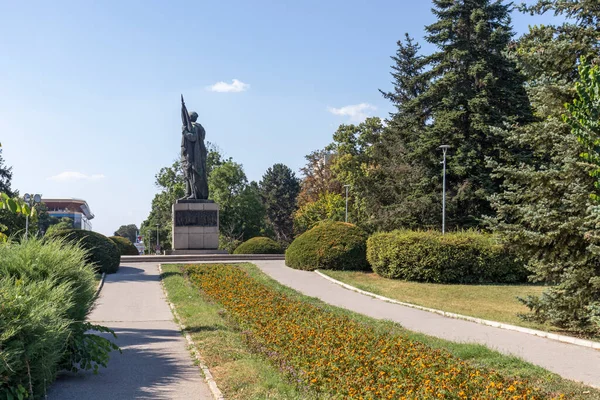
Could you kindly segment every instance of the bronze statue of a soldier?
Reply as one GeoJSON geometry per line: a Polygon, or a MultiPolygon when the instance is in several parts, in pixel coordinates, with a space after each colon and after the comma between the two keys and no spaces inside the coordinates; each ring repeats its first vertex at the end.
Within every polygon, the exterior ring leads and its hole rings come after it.
{"type": "Polygon", "coordinates": [[[186,185],[186,192],[185,197],[179,200],[207,200],[209,194],[206,168],[207,150],[204,142],[206,133],[201,124],[196,122],[199,115],[195,112],[188,113],[182,96],[181,95],[182,107],[182,124],[181,158],[186,185]]]}

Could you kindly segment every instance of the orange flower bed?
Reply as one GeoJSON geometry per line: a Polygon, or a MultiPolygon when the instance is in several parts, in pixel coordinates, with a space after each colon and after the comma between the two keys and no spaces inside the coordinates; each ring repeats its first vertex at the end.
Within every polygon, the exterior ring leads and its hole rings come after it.
{"type": "Polygon", "coordinates": [[[267,356],[299,386],[310,387],[318,392],[341,398],[372,399],[536,399],[549,398],[544,393],[532,387],[525,381],[507,378],[494,371],[475,367],[443,350],[434,349],[398,334],[376,332],[368,325],[299,300],[293,299],[255,280],[244,271],[234,266],[198,265],[184,267],[189,280],[208,296],[221,304],[241,327],[251,349],[267,356]]]}

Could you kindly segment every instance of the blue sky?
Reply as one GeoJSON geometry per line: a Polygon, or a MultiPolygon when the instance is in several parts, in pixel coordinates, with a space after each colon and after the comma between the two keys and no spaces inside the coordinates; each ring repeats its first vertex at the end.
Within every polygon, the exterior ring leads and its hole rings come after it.
{"type": "MultiPolygon", "coordinates": [[[[188,109],[198,111],[209,141],[217,144],[225,155],[242,164],[250,180],[259,180],[267,168],[280,161],[296,171],[304,164],[305,155],[328,144],[338,124],[358,121],[366,115],[386,116],[392,108],[377,90],[390,88],[390,57],[396,51],[396,43],[407,31],[421,43],[425,54],[434,50],[422,40],[425,25],[434,22],[429,0],[367,1],[344,0],[274,1],[58,1],[20,2],[0,0],[0,138],[6,163],[13,166],[13,187],[21,192],[41,193],[46,198],[73,197],[86,199],[96,216],[92,222],[94,230],[111,235],[121,224],[140,224],[148,214],[155,191],[154,174],[178,157],[180,141],[180,92],[185,96],[188,109]]],[[[552,22],[553,17],[535,18],[515,13],[512,23],[519,34],[525,32],[529,24],[552,22]]]]}

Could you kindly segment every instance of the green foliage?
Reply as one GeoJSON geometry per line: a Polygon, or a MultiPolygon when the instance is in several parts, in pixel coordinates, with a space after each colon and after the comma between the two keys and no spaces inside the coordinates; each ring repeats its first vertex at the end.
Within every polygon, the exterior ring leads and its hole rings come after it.
{"type": "Polygon", "coordinates": [[[129,239],[119,236],[112,236],[108,238],[117,246],[119,251],[120,255],[139,255],[139,251],[137,249],[129,239]]]}
{"type": "Polygon", "coordinates": [[[24,393],[33,397],[40,397],[55,378],[70,334],[69,327],[71,323],[65,312],[71,305],[69,283],[56,283],[51,280],[33,281],[2,277],[0,281],[0,370],[0,399],[16,398],[15,393],[24,393]]]}
{"type": "Polygon", "coordinates": [[[528,98],[524,89],[524,77],[517,71],[515,63],[505,55],[514,35],[510,26],[510,6],[499,1],[481,0],[455,2],[443,0],[434,0],[433,12],[437,20],[426,28],[428,42],[439,50],[423,58],[417,56],[418,46],[409,39],[400,44],[393,73],[395,90],[387,96],[399,110],[393,114],[378,156],[381,168],[377,177],[379,194],[374,206],[383,224],[389,215],[405,226],[431,226],[439,220],[438,206],[442,183],[440,162],[442,155],[439,145],[452,145],[448,158],[447,183],[447,225],[453,227],[479,226],[483,216],[492,214],[488,197],[499,190],[499,182],[490,177],[490,169],[486,164],[487,159],[495,159],[508,149],[501,136],[495,134],[492,128],[529,120],[531,117],[528,98]],[[396,154],[392,160],[386,162],[386,149],[396,154]],[[409,172],[407,176],[399,172],[399,167],[409,172]]]}
{"type": "Polygon", "coordinates": [[[73,219],[72,219],[68,217],[63,217],[61,218],[55,222],[51,220],[48,222],[51,222],[48,227],[46,231],[46,233],[50,234],[53,232],[68,229],[73,229],[73,225],[74,223],[73,219]]]}
{"type": "MultiPolygon", "coordinates": [[[[585,150],[581,155],[583,160],[595,166],[594,170],[589,173],[596,179],[595,185],[597,190],[600,190],[600,80],[600,67],[596,65],[592,65],[583,60],[579,68],[580,79],[575,86],[577,96],[571,104],[567,104],[568,113],[564,118],[571,128],[571,130],[585,150]]],[[[600,200],[599,194],[595,193],[591,195],[596,202],[600,200]]]]}
{"type": "Polygon", "coordinates": [[[6,193],[10,198],[16,195],[11,189],[12,171],[12,167],[6,166],[2,153],[3,149],[0,147],[0,193],[6,193]]]}
{"type": "Polygon", "coordinates": [[[269,221],[273,228],[277,240],[281,242],[291,242],[293,235],[293,214],[297,207],[297,197],[300,191],[300,184],[293,171],[288,167],[282,164],[275,164],[266,171],[259,185],[261,198],[265,207],[266,214],[269,221]]]}
{"type": "Polygon", "coordinates": [[[340,194],[334,193],[325,193],[319,197],[316,201],[306,203],[295,212],[294,217],[294,226],[297,233],[301,234],[312,228],[319,223],[323,221],[344,221],[345,217],[345,200],[340,194]]]}
{"type": "Polygon", "coordinates": [[[118,348],[106,339],[87,333],[90,328],[102,332],[113,332],[106,328],[93,326],[84,321],[93,304],[96,283],[93,266],[87,263],[85,250],[62,239],[29,239],[20,243],[10,243],[0,246],[0,317],[0,399],[18,398],[19,394],[35,398],[42,397],[55,377],[58,370],[97,369],[99,364],[105,366],[109,351],[118,348]]]}
{"type": "Polygon", "coordinates": [[[255,237],[246,241],[237,247],[233,253],[234,254],[283,254],[283,249],[281,245],[275,241],[267,237],[255,237]]]}
{"type": "Polygon", "coordinates": [[[341,194],[343,189],[342,185],[336,178],[332,170],[332,166],[336,156],[328,150],[323,149],[312,152],[304,157],[307,161],[305,166],[300,169],[303,176],[301,183],[301,190],[297,199],[298,206],[301,207],[308,203],[314,202],[327,193],[334,193],[341,194]]]}
{"type": "Polygon", "coordinates": [[[219,235],[219,250],[224,250],[228,252],[229,254],[233,254],[235,250],[242,242],[241,240],[220,234],[219,235]]]}
{"type": "Polygon", "coordinates": [[[132,243],[135,243],[137,239],[138,227],[134,224],[130,224],[128,225],[121,225],[118,230],[114,232],[114,235],[126,238],[132,243]]]}
{"type": "Polygon", "coordinates": [[[593,322],[600,316],[600,293],[597,282],[600,275],[600,260],[594,249],[596,239],[594,233],[600,225],[595,221],[597,213],[592,206],[589,195],[595,191],[595,179],[589,175],[595,167],[581,161],[580,154],[587,151],[571,132],[570,126],[563,120],[564,104],[573,102],[576,93],[573,89],[578,78],[578,64],[581,57],[586,60],[596,57],[600,50],[599,10],[587,2],[574,2],[563,0],[551,0],[539,3],[527,11],[536,12],[553,11],[570,15],[570,21],[558,26],[535,26],[519,40],[514,52],[520,68],[526,72],[529,82],[528,91],[536,119],[530,123],[514,126],[499,133],[521,151],[513,154],[505,154],[502,162],[493,164],[495,179],[501,180],[504,190],[492,198],[497,217],[489,222],[502,238],[525,259],[533,281],[545,282],[555,285],[542,296],[522,300],[532,310],[525,318],[576,331],[598,332],[600,325],[593,322]]]}
{"type": "Polygon", "coordinates": [[[99,272],[112,273],[117,272],[120,262],[120,257],[119,250],[115,244],[110,239],[103,235],[92,231],[68,229],[53,232],[46,236],[51,239],[58,238],[62,238],[67,241],[77,244],[87,251],[86,259],[90,263],[94,265],[99,272]]]}
{"type": "MultiPolygon", "coordinates": [[[[380,142],[383,129],[383,123],[378,117],[372,117],[357,125],[340,125],[333,136],[333,142],[326,148],[335,154],[331,168],[337,180],[343,185],[349,185],[348,192],[349,198],[348,213],[349,217],[348,221],[363,227],[368,218],[367,201],[370,196],[371,188],[373,187],[371,175],[376,168],[377,160],[375,160],[373,151],[376,143],[380,142]]],[[[345,196],[345,189],[341,194],[345,196]]]]}
{"type": "Polygon", "coordinates": [[[363,230],[352,224],[341,222],[325,221],[296,238],[285,252],[286,265],[292,268],[306,270],[324,269],[345,270],[361,270],[368,269],[368,264],[366,258],[366,245],[367,235],[363,230]]]}
{"type": "Polygon", "coordinates": [[[499,244],[496,237],[471,231],[441,234],[433,231],[414,231],[399,230],[387,233],[376,233],[367,240],[367,258],[373,269],[378,275],[387,278],[436,283],[514,283],[527,281],[527,271],[503,245],[499,244]]]}
{"type": "Polygon", "coordinates": [[[212,170],[209,179],[209,186],[210,198],[220,205],[219,219],[220,233],[229,238],[237,240],[247,239],[261,234],[265,228],[265,210],[261,200],[259,186],[254,182],[248,183],[246,176],[241,165],[231,160],[227,160],[212,170]]]}

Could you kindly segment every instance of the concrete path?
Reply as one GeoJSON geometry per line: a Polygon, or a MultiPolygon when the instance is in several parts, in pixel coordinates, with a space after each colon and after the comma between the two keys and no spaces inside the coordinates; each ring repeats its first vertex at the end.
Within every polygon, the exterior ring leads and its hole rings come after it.
{"type": "Polygon", "coordinates": [[[313,272],[301,271],[286,267],[284,261],[253,261],[262,271],[283,284],[309,296],[318,298],[327,303],[373,317],[397,322],[407,329],[456,342],[478,343],[505,354],[510,354],[547,369],[569,379],[582,382],[591,386],[600,387],[600,351],[559,342],[523,333],[505,330],[458,319],[453,319],[436,314],[390,303],[351,291],[329,281],[313,272]]]}
{"type": "Polygon", "coordinates": [[[116,274],[108,275],[95,308],[89,317],[92,322],[113,328],[118,336],[116,343],[123,349],[123,355],[113,351],[107,368],[100,368],[99,374],[95,375],[89,372],[62,376],[51,386],[48,396],[49,400],[102,399],[121,400],[138,399],[212,399],[212,395],[198,367],[194,365],[185,340],[174,321],[160,284],[157,263],[137,263],[130,266],[121,266],[116,274]]]}

